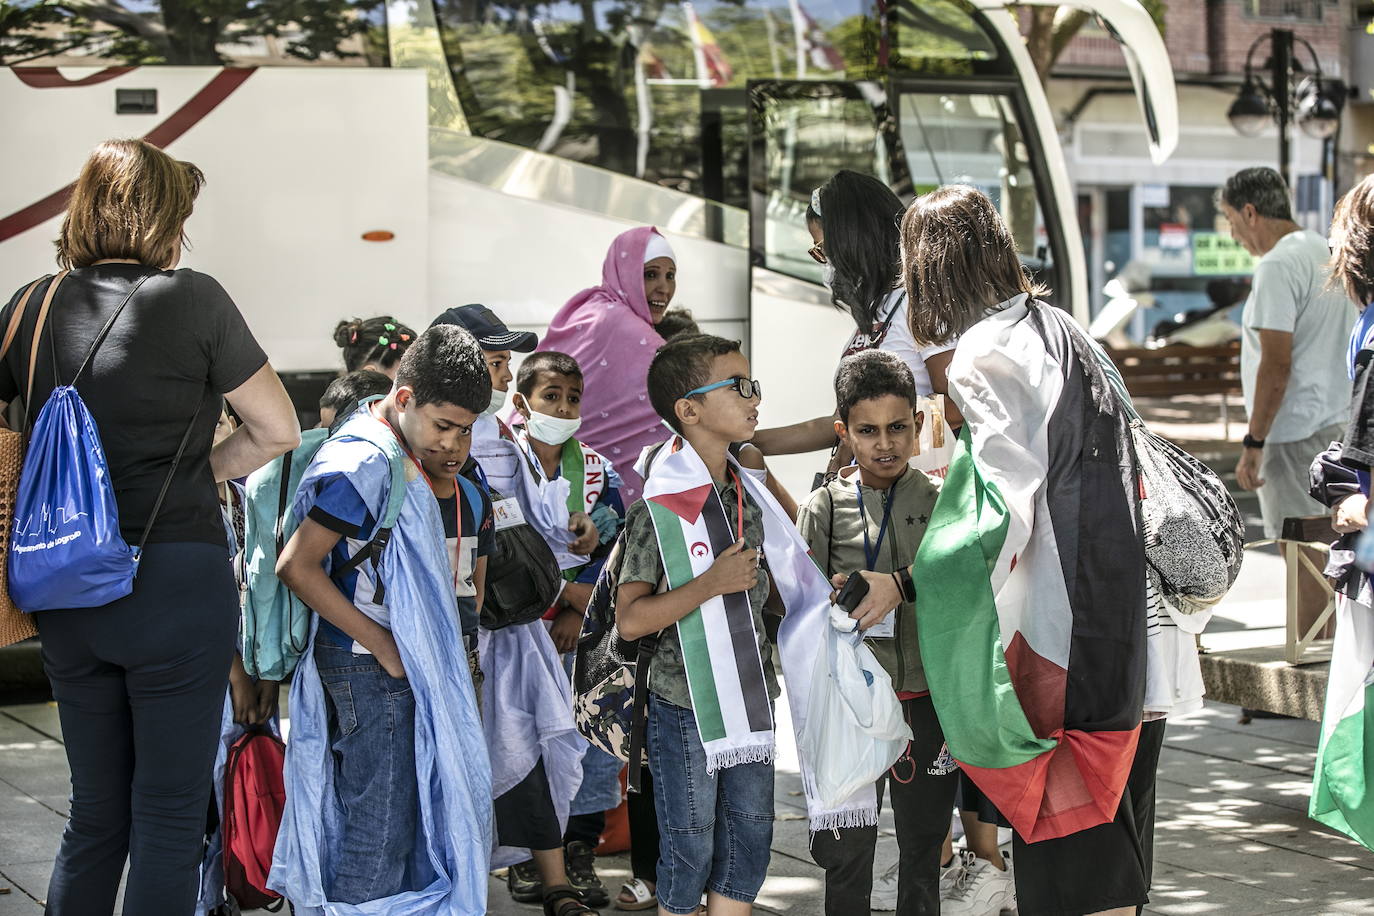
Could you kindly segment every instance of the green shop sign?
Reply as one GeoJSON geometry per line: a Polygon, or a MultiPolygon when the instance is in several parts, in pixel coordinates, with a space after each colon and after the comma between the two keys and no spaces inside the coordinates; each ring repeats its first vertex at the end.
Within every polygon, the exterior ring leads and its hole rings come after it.
{"type": "Polygon", "coordinates": [[[1225,275],[1248,275],[1254,272],[1255,259],[1228,235],[1212,232],[1192,232],[1193,260],[1193,274],[1200,276],[1225,275]]]}

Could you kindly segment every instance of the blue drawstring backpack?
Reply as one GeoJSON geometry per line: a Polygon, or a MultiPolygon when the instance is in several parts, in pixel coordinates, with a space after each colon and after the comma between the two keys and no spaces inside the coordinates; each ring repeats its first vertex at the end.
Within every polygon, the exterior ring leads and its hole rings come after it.
{"type": "MultiPolygon", "coordinates": [[[[122,537],[112,483],[98,429],[75,386],[118,317],[148,276],[141,278],[102,327],[69,385],[57,384],[39,413],[22,467],[14,512],[8,562],[8,587],[15,604],[27,612],[67,608],[101,607],[131,593],[141,554],[195,425],[192,417],[158,495],[137,548],[131,548],[122,537]]],[[[52,355],[55,382],[59,379],[55,346],[52,355]]],[[[64,273],[51,282],[60,283],[64,273]]]]}

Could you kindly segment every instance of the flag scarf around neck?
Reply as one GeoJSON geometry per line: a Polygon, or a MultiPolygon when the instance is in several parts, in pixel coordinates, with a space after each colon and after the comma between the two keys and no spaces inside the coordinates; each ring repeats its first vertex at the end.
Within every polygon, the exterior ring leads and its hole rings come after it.
{"type": "Polygon", "coordinates": [[[952,755],[1025,840],[1032,842],[1062,836],[1113,820],[1131,766],[1139,733],[1146,679],[1145,558],[1139,527],[1139,495],[1127,413],[1090,340],[1062,312],[1022,295],[974,326],[962,337],[949,370],[949,386],[966,424],[914,565],[920,647],[930,689],[952,755]]]}
{"type": "MultiPolygon", "coordinates": [[[[776,750],[773,720],[746,592],[714,599],[680,620],[678,631],[699,731],[711,770],[753,760],[772,760],[776,750]]],[[[818,649],[824,646],[832,590],[788,516],[767,489],[763,476],[742,467],[730,455],[729,462],[748,495],[760,509],[764,524],[764,550],[774,587],[786,610],[778,635],[778,655],[785,675],[784,685],[795,736],[799,739],[806,725],[811,673],[818,649]]],[[[735,542],[735,529],[729,525],[705,464],[683,437],[676,436],[649,461],[653,448],[646,448],[636,469],[645,479],[645,500],[651,515],[671,589],[708,570],[716,555],[735,542]]],[[[871,785],[860,790],[836,807],[821,806],[807,760],[800,760],[810,831],[877,825],[877,794],[871,785]]]]}
{"type": "MultiPolygon", "coordinates": [[[[451,568],[438,506],[428,484],[406,459],[406,495],[380,566],[393,633],[415,701],[415,761],[420,813],[417,842],[407,869],[414,889],[359,905],[329,901],[325,890],[332,878],[345,815],[334,788],[334,767],[324,690],[310,649],[302,654],[291,688],[291,728],[285,766],[287,800],[268,885],[292,901],[296,913],[308,916],[468,916],[486,913],[487,870],[492,848],[492,775],[472,683],[464,656],[451,568]]],[[[293,510],[303,519],[315,500],[315,490],[321,476],[360,466],[353,449],[387,449],[386,438],[393,434],[373,417],[360,412],[341,429],[365,441],[334,440],[321,447],[300,483],[293,510]]],[[[384,489],[360,487],[373,516],[381,519],[387,499],[384,489]]]]}
{"type": "MultiPolygon", "coordinates": [[[[590,513],[608,485],[608,464],[602,456],[575,438],[570,438],[563,444],[560,459],[560,476],[551,481],[546,477],[531,444],[527,427],[520,425],[512,428],[514,439],[529,457],[532,472],[537,472],[537,484],[541,489],[553,485],[558,479],[567,483],[567,493],[564,500],[569,518],[576,512],[590,513]]],[[[574,581],[586,562],[581,565],[561,568],[566,581],[574,581]]]]}
{"type": "Polygon", "coordinates": [[[481,417],[473,426],[472,457],[478,462],[490,486],[504,498],[516,498],[527,523],[544,538],[561,570],[579,568],[589,561],[586,555],[572,553],[570,547],[575,537],[568,529],[569,520],[568,501],[569,483],[561,477],[554,480],[545,480],[537,460],[517,433],[493,417],[481,417]]]}

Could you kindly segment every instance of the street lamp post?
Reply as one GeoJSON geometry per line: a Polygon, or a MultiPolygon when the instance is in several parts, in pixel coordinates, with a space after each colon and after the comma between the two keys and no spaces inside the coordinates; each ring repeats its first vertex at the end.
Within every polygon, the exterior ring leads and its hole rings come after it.
{"type": "Polygon", "coordinates": [[[1322,77],[1320,60],[1310,43],[1286,29],[1274,29],[1257,37],[1247,52],[1244,83],[1228,112],[1228,118],[1239,134],[1256,137],[1271,121],[1277,125],[1279,145],[1279,171],[1289,187],[1293,187],[1290,126],[1295,119],[1303,132],[1317,139],[1329,140],[1339,127],[1340,112],[1344,102],[1344,84],[1337,80],[1329,80],[1322,77]],[[1266,40],[1270,45],[1267,85],[1253,66],[1254,53],[1266,40]],[[1299,43],[1306,48],[1312,60],[1312,76],[1306,76],[1294,86],[1294,76],[1305,69],[1297,62],[1294,51],[1299,43]]]}

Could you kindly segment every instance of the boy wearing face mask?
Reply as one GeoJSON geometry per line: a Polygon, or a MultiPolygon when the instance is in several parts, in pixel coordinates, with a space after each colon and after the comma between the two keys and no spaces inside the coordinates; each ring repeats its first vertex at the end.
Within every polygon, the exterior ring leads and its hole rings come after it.
{"type": "Polygon", "coordinates": [[[580,425],[583,377],[577,362],[566,354],[547,351],[533,354],[522,363],[512,404],[523,420],[514,427],[515,440],[528,451],[545,480],[566,478],[570,485],[568,508],[573,528],[580,516],[586,516],[595,527],[596,537],[580,538],[575,546],[592,558],[586,565],[563,571],[567,582],[557,604],[546,618],[553,621],[551,632],[559,652],[570,652],[575,648],[583,615],[602,562],[621,526],[624,510],[620,492],[620,479],[607,459],[574,437],[580,425]]]}
{"type": "MultiPolygon", "coordinates": [[[[581,404],[584,382],[578,361],[564,353],[545,351],[532,354],[521,364],[512,403],[519,416],[514,419],[514,437],[544,480],[566,479],[570,485],[567,500],[571,529],[577,530],[585,519],[593,528],[573,545],[572,551],[590,556],[588,563],[564,570],[565,586],[557,601],[545,616],[557,651],[569,654],[576,646],[585,610],[600,569],[623,523],[624,507],[620,492],[621,481],[609,461],[575,437],[581,422],[581,404]]],[[[618,760],[593,748],[583,758],[583,785],[573,802],[565,838],[569,879],[591,905],[605,905],[609,896],[594,870],[593,853],[605,822],[604,812],[619,803],[618,760]]]]}
{"type": "Polygon", "coordinates": [[[476,338],[483,351],[492,385],[491,401],[473,426],[471,460],[462,470],[463,476],[496,492],[519,500],[524,516],[544,535],[562,566],[568,565],[568,554],[584,556],[597,545],[597,531],[585,512],[570,516],[567,532],[556,537],[542,524],[548,514],[531,503],[539,497],[531,487],[531,468],[523,447],[515,441],[514,433],[499,416],[508,405],[509,390],[513,375],[510,368],[512,352],[529,353],[538,345],[538,335],[527,331],[511,331],[499,317],[483,304],[470,304],[448,309],[437,317],[430,325],[451,324],[464,328],[476,338]],[[481,475],[476,472],[473,463],[480,465],[481,475]]]}

